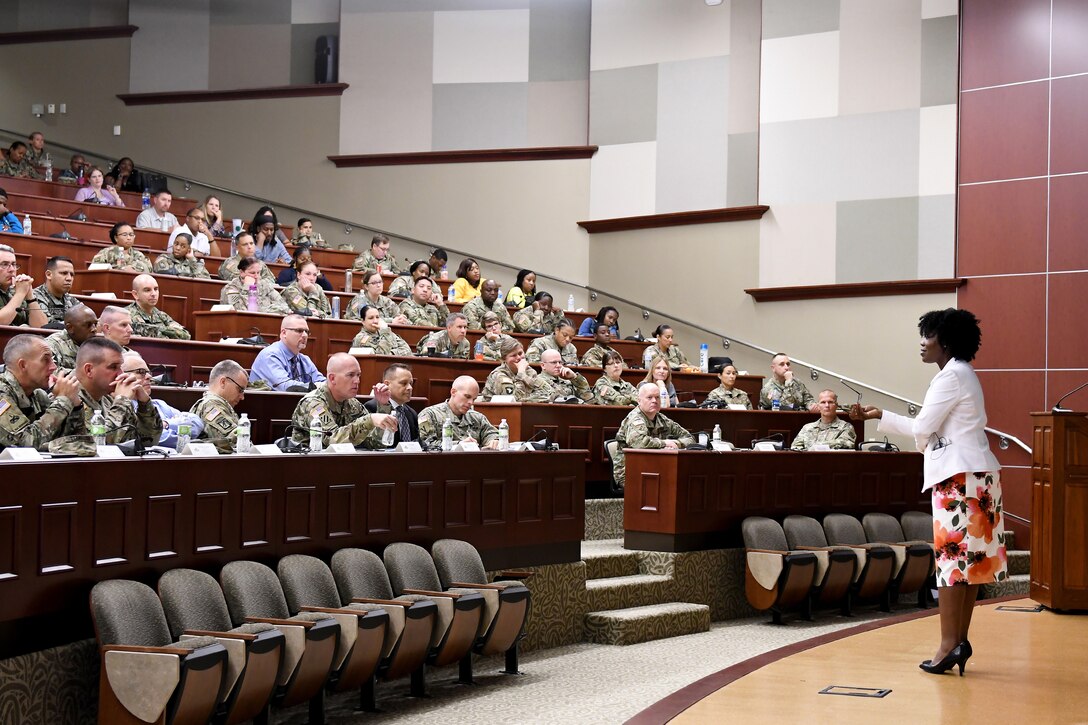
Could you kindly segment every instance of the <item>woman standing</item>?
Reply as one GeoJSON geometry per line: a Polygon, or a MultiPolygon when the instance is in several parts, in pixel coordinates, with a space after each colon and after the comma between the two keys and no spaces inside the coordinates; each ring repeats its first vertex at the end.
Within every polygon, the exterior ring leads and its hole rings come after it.
{"type": "Polygon", "coordinates": [[[852,405],[851,416],[857,419],[880,419],[878,431],[914,436],[918,450],[924,453],[924,490],[931,490],[941,626],[941,640],[934,657],[919,664],[928,673],[941,674],[958,665],[962,677],[967,659],[973,654],[968,632],[979,585],[1004,580],[1007,574],[999,464],[989,447],[985,432],[986,418],[982,388],[970,363],[980,347],[981,333],[977,318],[969,311],[950,308],[926,313],[919,320],[922,362],[938,364],[939,371],[930,383],[920,413],[913,419],[871,406],[852,405]]]}

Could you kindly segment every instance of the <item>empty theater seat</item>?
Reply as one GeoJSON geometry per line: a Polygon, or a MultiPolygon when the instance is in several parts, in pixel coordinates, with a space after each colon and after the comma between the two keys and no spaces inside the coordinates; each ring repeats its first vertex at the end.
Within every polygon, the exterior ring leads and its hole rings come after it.
{"type": "Polygon", "coordinates": [[[811,618],[809,594],[817,572],[817,556],[811,551],[790,551],[782,527],[775,520],[764,517],[748,517],[742,523],[742,535],[746,549],[745,593],[749,603],[759,611],[772,611],[772,622],[781,625],[783,610],[800,605],[803,617],[811,618]]]}
{"type": "Polygon", "coordinates": [[[917,592],[918,604],[920,608],[927,608],[931,577],[935,571],[935,554],[931,545],[924,541],[908,541],[898,520],[893,516],[882,513],[870,513],[863,516],[862,525],[867,538],[872,543],[885,543],[891,547],[896,557],[896,566],[892,581],[892,600],[897,600],[899,595],[917,592]]]}
{"type": "Polygon", "coordinates": [[[891,584],[896,568],[896,557],[891,548],[883,544],[872,544],[867,541],[862,525],[856,518],[845,514],[829,514],[824,518],[823,527],[828,544],[835,546],[847,546],[866,553],[862,569],[854,588],[854,596],[863,599],[879,598],[881,609],[890,612],[891,602],[891,584]]]}
{"type": "Polygon", "coordinates": [[[817,558],[817,567],[810,596],[813,608],[839,606],[843,614],[849,616],[851,612],[851,595],[854,584],[863,567],[856,552],[848,547],[832,547],[828,545],[822,525],[816,520],[808,516],[792,515],[785,518],[783,528],[789,550],[813,551],[817,558]]]}

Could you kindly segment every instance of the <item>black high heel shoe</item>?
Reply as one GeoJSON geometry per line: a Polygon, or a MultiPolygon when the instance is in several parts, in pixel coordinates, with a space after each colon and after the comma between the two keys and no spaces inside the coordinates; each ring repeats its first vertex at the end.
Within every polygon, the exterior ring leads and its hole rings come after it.
{"type": "Polygon", "coordinates": [[[966,661],[973,653],[968,642],[964,641],[958,645],[943,658],[938,662],[934,663],[930,660],[920,663],[919,667],[924,671],[931,674],[943,674],[958,664],[960,677],[964,676],[964,672],[966,661]]]}

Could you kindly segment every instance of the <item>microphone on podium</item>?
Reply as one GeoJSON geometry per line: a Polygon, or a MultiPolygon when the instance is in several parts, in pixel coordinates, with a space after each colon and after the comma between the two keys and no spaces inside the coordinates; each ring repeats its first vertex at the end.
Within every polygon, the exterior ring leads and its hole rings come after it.
{"type": "Polygon", "coordinates": [[[1056,413],[1063,412],[1072,412],[1072,410],[1060,407],[1064,400],[1088,386],[1088,382],[1085,382],[1062,396],[1052,408],[1052,412],[1056,413]]]}

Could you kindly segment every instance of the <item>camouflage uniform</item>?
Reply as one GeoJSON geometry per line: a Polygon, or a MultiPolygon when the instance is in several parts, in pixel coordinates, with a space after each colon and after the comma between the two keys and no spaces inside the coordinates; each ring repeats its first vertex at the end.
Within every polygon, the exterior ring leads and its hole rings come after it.
{"type": "MultiPolygon", "coordinates": [[[[108,394],[103,396],[99,401],[95,401],[86,390],[80,390],[80,397],[83,402],[82,415],[72,415],[66,420],[62,435],[67,436],[90,436],[90,422],[95,412],[100,410],[105,418],[107,431],[106,444],[116,445],[139,437],[146,447],[157,444],[163,430],[162,421],[157,409],[150,401],[140,402],[134,407],[130,398],[117,398],[108,394]],[[121,426],[135,426],[126,428],[121,426]]],[[[72,447],[61,445],[54,452],[70,452],[72,447]]]]}
{"type": "Polygon", "coordinates": [[[480,395],[485,402],[490,401],[493,396],[500,395],[514,395],[516,383],[517,373],[511,371],[504,362],[494,369],[488,376],[485,382],[480,395]]]}
{"type": "Polygon", "coordinates": [[[408,318],[409,324],[419,326],[443,327],[450,312],[444,302],[439,308],[431,304],[419,305],[410,297],[399,304],[399,313],[404,315],[408,318]]]}
{"type": "Polygon", "coordinates": [[[660,412],[650,421],[640,408],[636,407],[624,418],[615,436],[619,448],[613,460],[613,476],[617,484],[621,487],[625,485],[625,463],[624,448],[647,449],[661,449],[665,447],[665,439],[678,440],[683,448],[694,443],[694,437],[685,429],[660,412]]]}
{"type": "MultiPolygon", "coordinates": [[[[290,308],[272,284],[261,278],[257,287],[259,312],[286,315],[292,312],[290,308]]],[[[221,302],[230,305],[235,309],[241,311],[248,311],[248,288],[242,286],[241,277],[236,277],[223,287],[221,294],[221,302]]]]}
{"type": "Polygon", "coordinates": [[[689,365],[688,359],[679,346],[674,344],[669,348],[666,354],[656,345],[651,345],[644,351],[643,356],[644,367],[648,367],[651,360],[656,357],[662,356],[667,357],[670,368],[674,370],[689,365]]]}
{"type": "Polygon", "coordinates": [[[368,411],[364,409],[363,403],[357,398],[350,398],[341,402],[336,402],[328,390],[327,384],[321,383],[300,400],[293,412],[292,423],[298,428],[292,432],[292,439],[297,443],[305,443],[309,441],[309,431],[314,414],[317,413],[324,432],[324,444],[345,442],[360,446],[375,428],[368,411]]]}
{"type": "Polygon", "coordinates": [[[729,404],[736,404],[743,405],[746,409],[751,410],[752,406],[750,399],[746,392],[735,388],[731,390],[727,390],[724,385],[720,385],[709,393],[705,402],[716,401],[722,401],[729,404]]]}
{"type": "Polygon", "coordinates": [[[542,331],[546,333],[552,333],[558,324],[563,318],[563,313],[557,310],[553,310],[546,315],[538,310],[534,310],[530,305],[514,314],[512,321],[516,332],[542,331]]]}
{"type": "Polygon", "coordinates": [[[499,318],[500,325],[503,332],[513,332],[514,324],[505,306],[496,301],[489,309],[481,297],[477,297],[464,304],[462,311],[468,321],[468,329],[473,330],[483,330],[483,316],[488,312],[494,312],[499,318]]]}
{"type": "Polygon", "coordinates": [[[378,335],[372,335],[364,330],[360,331],[352,341],[351,347],[369,347],[373,349],[373,354],[379,355],[410,356],[414,355],[407,342],[389,328],[379,329],[378,335]]]}
{"type": "Polygon", "coordinates": [[[442,429],[446,419],[453,422],[453,440],[455,444],[466,437],[473,437],[481,447],[498,438],[498,430],[483,414],[471,409],[462,416],[455,415],[447,402],[427,407],[418,416],[419,435],[422,446],[428,450],[441,450],[442,429]]]}
{"type": "Polygon", "coordinates": [[[45,338],[45,342],[50,349],[55,363],[59,369],[66,371],[74,369],[79,346],[72,340],[66,331],[61,331],[52,334],[45,338]]]}
{"type": "Polygon", "coordinates": [[[410,296],[412,288],[414,284],[414,280],[410,274],[396,277],[391,283],[386,293],[390,297],[395,297],[406,298],[410,296]]]}
{"type": "Polygon", "coordinates": [[[4,159],[3,163],[0,167],[0,175],[33,179],[39,180],[43,180],[44,176],[37,171],[31,164],[26,155],[19,164],[15,164],[9,159],[4,159]]]}
{"type": "Polygon", "coordinates": [[[211,279],[210,275],[201,259],[178,259],[170,254],[164,254],[159,256],[154,264],[153,269],[156,274],[167,274],[181,277],[205,279],[211,279]]]}
{"type": "Polygon", "coordinates": [[[856,441],[856,435],[853,427],[848,420],[838,419],[828,424],[821,419],[810,423],[802,427],[791,446],[792,450],[807,450],[818,444],[825,444],[834,449],[854,449],[856,441]]]}
{"type": "Polygon", "coordinates": [[[191,340],[191,335],[185,328],[166,313],[153,306],[151,312],[144,312],[138,304],[134,302],[125,308],[131,316],[134,335],[146,337],[182,340],[191,340]]]}
{"type": "Polygon", "coordinates": [[[92,264],[103,263],[110,264],[112,268],[117,269],[128,266],[138,272],[150,274],[153,270],[152,263],[142,252],[134,248],[127,250],[120,246],[114,245],[97,252],[92,260],[92,264]]]}
{"type": "MultiPolygon", "coordinates": [[[[603,359],[606,353],[615,352],[613,348],[600,345],[599,343],[595,343],[582,357],[580,364],[586,366],[602,369],[603,359]]],[[[627,368],[626,362],[623,362],[622,367],[627,368]]]]}
{"type": "MultiPolygon", "coordinates": [[[[238,267],[242,259],[237,256],[227,259],[219,266],[218,273],[219,278],[226,281],[230,281],[240,276],[238,267]]],[[[268,281],[271,284],[276,285],[276,279],[267,265],[262,262],[260,279],[268,281]]]]}
{"type": "Polygon", "coordinates": [[[313,291],[308,295],[303,292],[296,281],[287,286],[282,293],[282,297],[293,312],[301,312],[308,310],[314,318],[322,318],[331,317],[332,311],[331,305],[321,287],[315,284],[313,291]]]}
{"type": "Polygon", "coordinates": [[[638,403],[638,390],[630,383],[622,379],[617,382],[612,381],[605,375],[601,375],[594,384],[594,391],[600,404],[605,405],[617,405],[629,407],[638,403]]]}
{"type": "Polygon", "coordinates": [[[369,306],[374,306],[379,309],[382,319],[387,322],[391,322],[393,318],[400,314],[396,302],[384,295],[379,295],[377,302],[373,303],[367,298],[365,292],[360,292],[351,300],[343,319],[349,319],[362,320],[362,307],[369,306]]]}
{"type": "Polygon", "coordinates": [[[457,345],[452,344],[447,329],[422,336],[416,347],[416,355],[427,355],[429,345],[434,344],[435,353],[442,355],[448,354],[449,358],[460,359],[470,359],[472,355],[472,348],[466,335],[457,345]]]}
{"type": "Polygon", "coordinates": [[[28,145],[24,160],[35,166],[44,166],[47,152],[44,147],[40,151],[35,149],[32,145],[28,145]]]}
{"type": "MultiPolygon", "coordinates": [[[[8,324],[12,326],[21,326],[29,324],[29,300],[33,297],[28,295],[17,308],[14,318],[8,324]]],[[[10,301],[14,295],[14,284],[10,284],[7,289],[0,288],[0,308],[6,306],[10,301]]]]}
{"type": "Polygon", "coordinates": [[[328,248],[329,244],[319,233],[315,233],[312,235],[304,235],[291,238],[291,244],[298,246],[305,245],[321,249],[328,248]]]}
{"type": "Polygon", "coordinates": [[[497,338],[493,340],[489,339],[486,335],[480,338],[483,344],[483,359],[491,361],[502,361],[502,356],[500,350],[505,340],[509,339],[512,340],[512,336],[504,334],[500,334],[497,338]]]}
{"type": "Polygon", "coordinates": [[[67,293],[62,293],[62,298],[58,299],[52,296],[46,285],[42,284],[32,290],[33,298],[38,301],[40,308],[46,315],[49,322],[63,322],[65,313],[70,309],[83,304],[72,295],[67,293]]]}
{"type": "Polygon", "coordinates": [[[560,349],[553,333],[533,340],[526,352],[526,359],[530,361],[539,363],[543,352],[549,350],[555,350],[560,352],[563,363],[567,365],[577,365],[579,361],[577,351],[573,343],[568,343],[564,348],[560,349]]]}
{"type": "Polygon", "coordinates": [[[380,264],[382,273],[402,274],[402,270],[392,253],[388,252],[386,258],[382,260],[376,260],[369,248],[357,256],[352,265],[353,271],[376,270],[380,264]]]}
{"type": "Polygon", "coordinates": [[[73,409],[73,403],[65,397],[54,397],[42,389],[37,389],[28,397],[11,372],[0,373],[0,450],[9,447],[30,447],[41,450],[45,449],[49,441],[58,436],[73,409]]]}
{"type": "Polygon", "coordinates": [[[524,374],[518,374],[515,385],[515,397],[518,402],[526,402],[549,403],[560,397],[573,396],[584,402],[591,403],[596,403],[595,394],[584,376],[576,373],[572,380],[567,380],[553,376],[545,372],[538,373],[531,368],[527,368],[524,374]]]}
{"type": "Polygon", "coordinates": [[[816,400],[803,383],[796,378],[784,384],[778,383],[772,375],[762,387],[760,394],[760,408],[766,410],[772,410],[771,392],[776,391],[779,399],[781,409],[788,410],[808,410],[816,400]]]}
{"type": "Polygon", "coordinates": [[[200,417],[204,423],[204,429],[201,435],[202,438],[235,438],[238,424],[238,414],[227,400],[206,389],[202,398],[191,407],[190,412],[200,417]]]}

